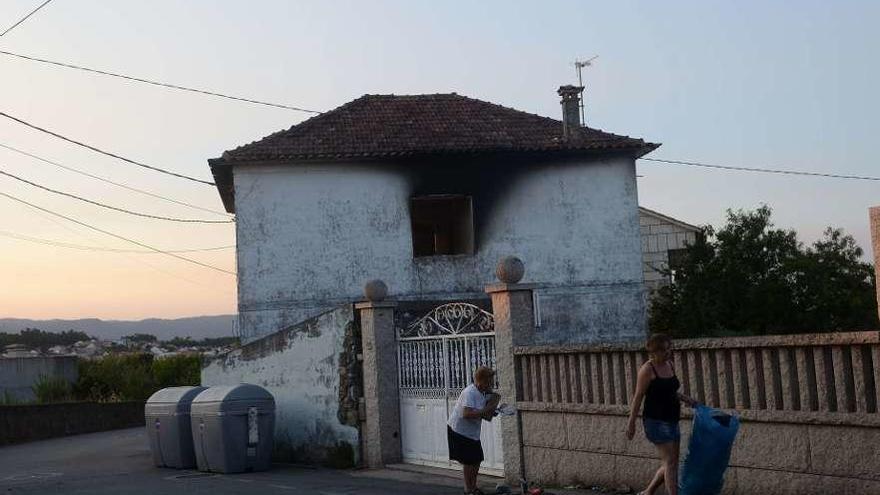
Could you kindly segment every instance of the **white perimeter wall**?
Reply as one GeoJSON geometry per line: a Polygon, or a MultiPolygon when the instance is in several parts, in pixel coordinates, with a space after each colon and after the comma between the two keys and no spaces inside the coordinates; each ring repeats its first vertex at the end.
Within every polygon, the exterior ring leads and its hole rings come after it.
{"type": "Polygon", "coordinates": [[[42,377],[53,378],[62,378],[72,385],[78,378],[78,359],[74,356],[52,356],[50,357],[36,357],[0,358],[0,399],[5,393],[14,400],[29,401],[36,397],[32,388],[42,377]]]}
{"type": "Polygon", "coordinates": [[[286,329],[264,339],[254,341],[242,348],[207,363],[201,371],[202,385],[206,386],[250,383],[262,386],[274,395],[276,403],[276,445],[313,460],[321,460],[325,453],[339,446],[340,442],[350,444],[357,462],[359,455],[359,437],[357,428],[340,423],[336,413],[339,409],[340,361],[346,329],[353,319],[353,311],[350,305],[333,310],[300,325],[286,329]]]}

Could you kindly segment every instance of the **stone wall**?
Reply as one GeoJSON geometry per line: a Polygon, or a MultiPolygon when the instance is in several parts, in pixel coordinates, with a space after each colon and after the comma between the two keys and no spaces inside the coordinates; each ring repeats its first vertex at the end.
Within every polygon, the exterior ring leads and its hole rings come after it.
{"type": "Polygon", "coordinates": [[[130,402],[105,403],[81,402],[52,404],[0,406],[0,445],[31,441],[78,434],[112,430],[140,426],[144,426],[144,402],[134,401],[130,402]]]}
{"type": "Polygon", "coordinates": [[[346,305],[248,343],[241,348],[207,362],[202,370],[201,381],[204,386],[250,383],[263,386],[274,395],[276,403],[276,456],[278,460],[326,464],[336,467],[351,467],[360,461],[358,402],[360,383],[356,344],[359,340],[352,306],[346,305]]]}
{"type": "MultiPolygon", "coordinates": [[[[719,339],[700,339],[675,341],[675,362],[684,392],[711,406],[737,413],[743,421],[726,478],[725,494],[818,494],[823,493],[880,494],[880,448],[880,418],[878,388],[880,381],[880,332],[719,339]]],[[[647,357],[638,344],[627,345],[516,347],[517,404],[521,414],[524,471],[528,479],[545,483],[644,487],[659,464],[654,447],[646,442],[641,431],[631,443],[624,434],[637,368],[647,357]]],[[[682,422],[684,459],[690,423],[687,418],[682,422]]]]}
{"type": "Polygon", "coordinates": [[[7,396],[16,401],[32,401],[35,397],[32,386],[43,377],[56,378],[62,378],[72,384],[78,379],[77,357],[73,356],[54,356],[52,357],[16,357],[12,358],[0,357],[0,398],[7,396]]]}

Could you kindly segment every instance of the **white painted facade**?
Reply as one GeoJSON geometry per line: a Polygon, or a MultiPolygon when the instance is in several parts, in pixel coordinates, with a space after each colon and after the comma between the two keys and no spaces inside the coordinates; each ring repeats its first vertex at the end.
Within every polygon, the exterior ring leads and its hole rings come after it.
{"type": "Polygon", "coordinates": [[[566,342],[634,338],[644,335],[644,291],[634,158],[616,157],[528,163],[493,176],[452,178],[435,169],[431,173],[451,183],[472,181],[456,192],[474,195],[476,252],[472,255],[413,258],[409,210],[410,198],[416,194],[447,193],[424,184],[422,164],[341,163],[239,166],[234,168],[240,332],[246,342],[309,318],[337,305],[362,299],[363,282],[375,278],[383,279],[397,299],[454,299],[467,296],[483,297],[484,286],[495,281],[494,268],[501,257],[514,254],[526,264],[526,282],[540,285],[541,323],[536,339],[540,342],[566,342]]]}

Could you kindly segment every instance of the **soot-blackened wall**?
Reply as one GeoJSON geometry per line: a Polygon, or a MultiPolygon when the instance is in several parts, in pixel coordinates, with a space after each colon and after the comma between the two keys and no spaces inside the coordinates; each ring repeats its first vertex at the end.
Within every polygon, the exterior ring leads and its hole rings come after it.
{"type": "Polygon", "coordinates": [[[526,281],[539,284],[540,328],[536,338],[541,342],[612,340],[641,336],[644,331],[644,309],[635,169],[633,158],[548,161],[454,159],[385,164],[369,163],[256,166],[239,166],[234,170],[237,224],[240,330],[246,342],[320,313],[338,304],[361,299],[363,282],[377,277],[385,281],[398,299],[483,297],[483,286],[494,281],[494,268],[501,256],[520,256],[527,268],[526,281]],[[471,255],[413,258],[409,209],[411,197],[429,194],[467,194],[473,197],[476,253],[471,255]]]}

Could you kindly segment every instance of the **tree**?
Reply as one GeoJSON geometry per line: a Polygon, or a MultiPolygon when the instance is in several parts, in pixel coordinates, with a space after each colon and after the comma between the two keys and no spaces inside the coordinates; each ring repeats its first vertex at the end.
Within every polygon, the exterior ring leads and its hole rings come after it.
{"type": "Polygon", "coordinates": [[[864,329],[878,326],[872,266],[861,261],[862,252],[853,238],[839,229],[828,228],[821,239],[808,248],[802,246],[794,231],[774,228],[769,207],[762,206],[754,211],[728,211],[726,224],[717,232],[710,226],[705,227],[695,243],[688,246],[680,265],[676,267],[674,284],[660,290],[651,304],[650,326],[653,331],[663,331],[682,338],[710,335],[786,333],[864,329]]]}
{"type": "Polygon", "coordinates": [[[38,349],[44,353],[50,347],[57,345],[70,345],[79,341],[90,340],[90,336],[83,332],[70,330],[59,333],[49,332],[34,328],[24,328],[21,332],[16,334],[0,333],[0,347],[12,344],[22,344],[31,349],[38,349]]]}
{"type": "Polygon", "coordinates": [[[853,330],[877,327],[877,303],[875,290],[876,282],[873,267],[861,261],[863,251],[852,236],[844,234],[842,230],[828,227],[823,237],[804,253],[795,277],[796,300],[801,308],[802,325],[815,325],[818,329],[841,330],[853,330]]]}
{"type": "Polygon", "coordinates": [[[135,334],[123,337],[123,339],[126,339],[130,342],[135,343],[153,343],[158,342],[158,338],[155,335],[143,333],[135,333],[135,334]]]}

